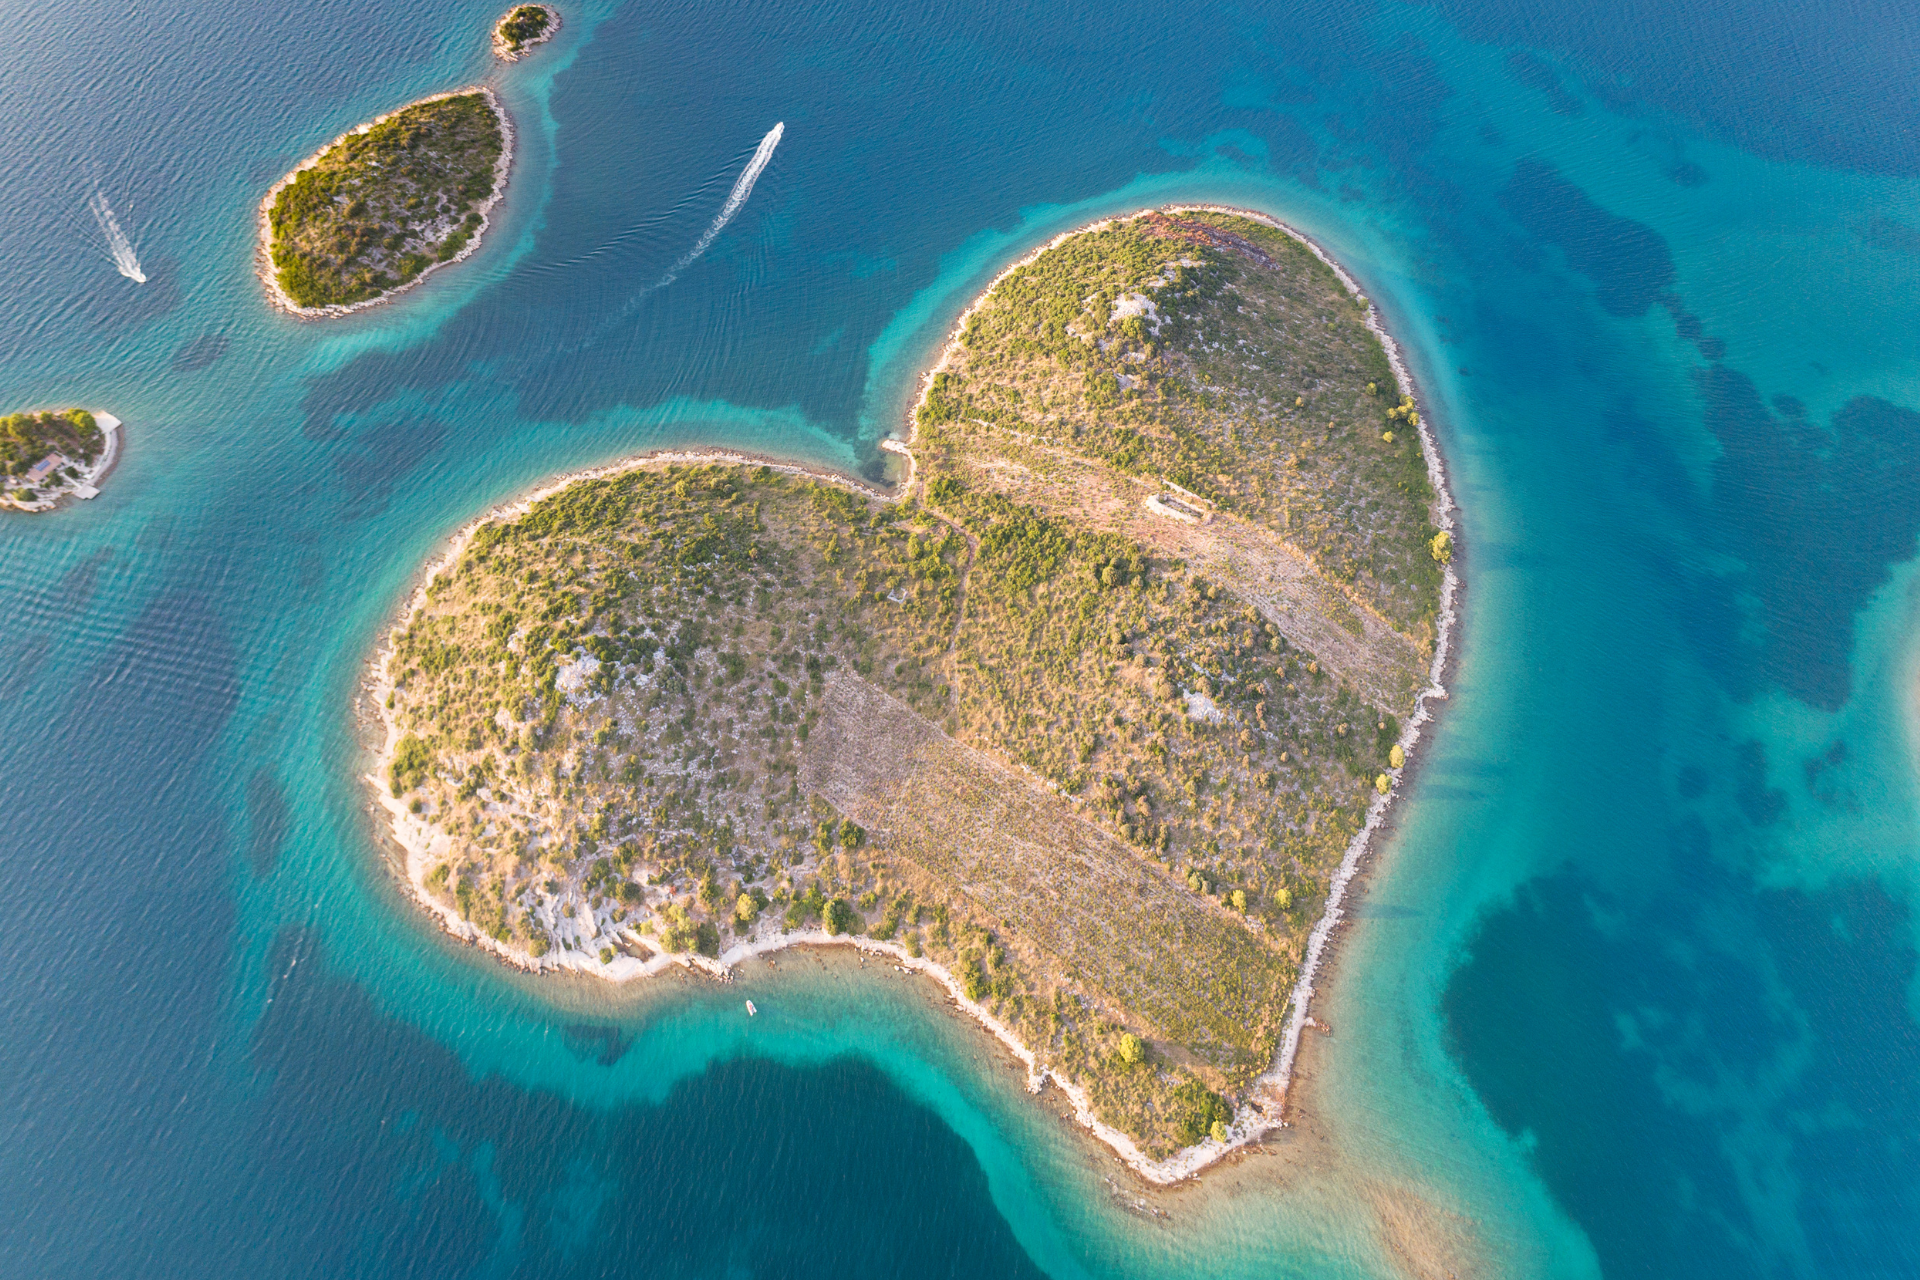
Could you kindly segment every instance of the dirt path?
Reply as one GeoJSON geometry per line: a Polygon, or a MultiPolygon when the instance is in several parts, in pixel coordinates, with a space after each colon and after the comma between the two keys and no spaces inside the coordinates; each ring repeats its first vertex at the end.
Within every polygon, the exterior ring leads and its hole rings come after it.
{"type": "Polygon", "coordinates": [[[945,651],[949,654],[956,652],[958,637],[966,619],[970,574],[977,559],[979,548],[978,538],[957,521],[929,504],[925,504],[924,509],[960,534],[965,539],[968,549],[967,560],[960,570],[958,577],[958,598],[955,621],[945,651]]]}

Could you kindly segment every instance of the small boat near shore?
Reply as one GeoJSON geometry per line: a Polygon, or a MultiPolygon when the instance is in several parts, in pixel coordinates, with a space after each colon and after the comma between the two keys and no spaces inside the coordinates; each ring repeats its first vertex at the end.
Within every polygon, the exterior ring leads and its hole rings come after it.
{"type": "Polygon", "coordinates": [[[750,999],[745,1002],[745,1007],[747,1012],[750,1017],[757,1015],[757,1010],[753,1002],[750,999]]]}

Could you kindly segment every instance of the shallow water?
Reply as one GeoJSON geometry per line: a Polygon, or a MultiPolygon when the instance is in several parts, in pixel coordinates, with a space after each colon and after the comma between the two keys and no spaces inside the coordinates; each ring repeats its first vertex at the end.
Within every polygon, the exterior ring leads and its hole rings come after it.
{"type": "Polygon", "coordinates": [[[1056,12],[785,5],[567,8],[559,39],[510,70],[490,66],[482,5],[121,8],[69,0],[15,15],[0,152],[0,406],[85,402],[127,421],[128,453],[99,499],[51,519],[0,521],[0,855],[15,902],[0,939],[0,1271],[8,1275],[895,1274],[1381,1275],[1475,1263],[1491,1274],[1893,1274],[1913,1271],[1920,1189],[1909,647],[1919,495],[1919,124],[1908,77],[1920,37],[1910,6],[1673,5],[1317,4],[1281,13],[1111,5],[1056,12]],[[1324,992],[1300,1130],[1142,1218],[1106,1182],[1133,1191],[978,1035],[889,969],[799,959],[729,989],[673,982],[642,993],[529,980],[442,941],[395,895],[362,803],[351,701],[367,651],[423,558],[462,521],[550,473],[669,443],[730,444],[868,472],[955,314],[1011,257],[1090,217],[1175,199],[1260,207],[1313,233],[1382,301],[1441,429],[1462,510],[1467,613],[1453,695],[1324,992]],[[251,264],[257,199],[291,163],[358,119],[487,76],[520,123],[514,186],[481,252],[391,305],[333,325],[299,325],[264,308],[251,264]],[[699,240],[774,123],[786,131],[738,215],[670,285],[653,287],[699,240]],[[85,206],[97,184],[135,244],[149,282],[120,276],[85,206]]]}

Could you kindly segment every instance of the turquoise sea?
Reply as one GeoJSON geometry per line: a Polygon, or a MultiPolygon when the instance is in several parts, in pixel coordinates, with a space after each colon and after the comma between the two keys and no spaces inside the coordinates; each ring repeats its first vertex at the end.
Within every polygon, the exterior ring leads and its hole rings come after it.
{"type": "Polygon", "coordinates": [[[559,39],[511,69],[488,59],[489,6],[452,1],[141,6],[57,0],[11,11],[0,89],[0,409],[80,402],[126,420],[127,453],[97,501],[0,529],[0,1276],[1887,1276],[1920,1274],[1920,1020],[1914,645],[1920,500],[1920,14],[1910,3],[1305,0],[1291,5],[628,4],[565,0],[559,39]],[[1449,459],[1461,511],[1466,614],[1451,697],[1321,994],[1297,1128],[1201,1184],[1147,1197],[969,1026],[891,968],[797,957],[732,987],[668,982],[640,991],[525,978],[442,940],[395,892],[364,805],[352,699],[368,652],[425,557],[462,522],[552,473],[670,444],[726,444],[869,472],[959,309],[1012,257],[1094,216],[1177,200],[1262,208],[1312,233],[1359,276],[1402,340],[1449,459]],[[252,271],[257,201],[287,167],[344,128],[415,97],[485,78],[519,123],[513,187],[480,253],[388,307],[322,325],[270,313],[252,271]],[[769,128],[785,134],[740,212],[671,283],[769,128]],[[149,282],[119,276],[85,205],[97,185],[135,241],[149,282]]]}

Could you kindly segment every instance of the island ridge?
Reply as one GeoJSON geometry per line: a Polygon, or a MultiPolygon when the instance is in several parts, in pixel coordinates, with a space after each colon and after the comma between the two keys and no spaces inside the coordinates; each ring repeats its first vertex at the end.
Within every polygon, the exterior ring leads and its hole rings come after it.
{"type": "Polygon", "coordinates": [[[477,524],[429,577],[389,639],[376,690],[386,735],[377,782],[419,894],[457,932],[527,966],[635,977],[675,962],[719,966],[753,949],[850,936],[937,969],[960,998],[1073,1093],[1083,1117],[1153,1177],[1276,1122],[1276,1063],[1325,911],[1377,801],[1393,790],[1444,624],[1449,539],[1415,408],[1372,327],[1369,309],[1310,248],[1277,226],[1239,214],[1181,208],[1107,222],[1063,238],[1005,273],[969,311],[917,407],[909,477],[896,493],[785,466],[652,459],[582,478],[477,524]]]}

